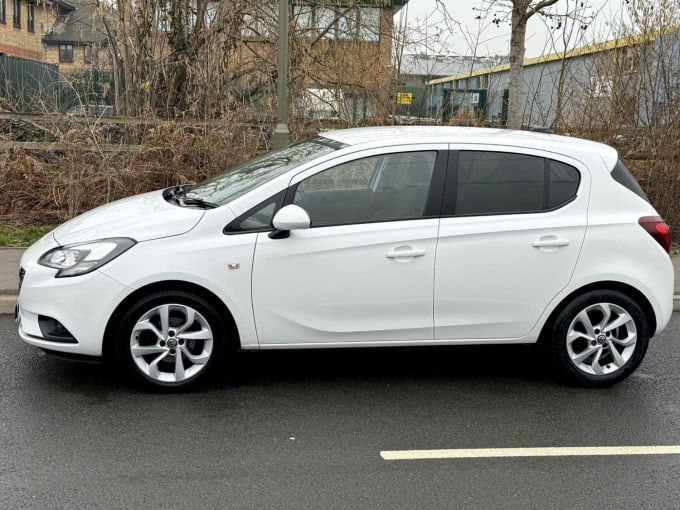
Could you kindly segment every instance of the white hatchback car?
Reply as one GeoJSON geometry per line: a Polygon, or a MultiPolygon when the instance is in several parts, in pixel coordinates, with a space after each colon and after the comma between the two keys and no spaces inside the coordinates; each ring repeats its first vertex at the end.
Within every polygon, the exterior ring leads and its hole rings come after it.
{"type": "Polygon", "coordinates": [[[643,360],[650,337],[663,331],[672,314],[673,284],[669,229],[611,147],[584,140],[531,132],[449,127],[383,127],[332,131],[262,156],[195,186],[179,186],[124,199],[95,209],[60,226],[27,250],[21,262],[22,285],[16,312],[20,337],[30,344],[61,355],[113,359],[141,380],[160,387],[181,388],[201,380],[229,349],[258,349],[544,343],[561,373],[574,382],[595,386],[611,384],[630,375],[643,360]]]}

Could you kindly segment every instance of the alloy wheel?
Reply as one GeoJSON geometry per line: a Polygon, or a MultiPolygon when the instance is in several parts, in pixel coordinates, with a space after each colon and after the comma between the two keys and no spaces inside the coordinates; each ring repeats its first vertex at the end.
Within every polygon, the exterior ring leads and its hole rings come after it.
{"type": "Polygon", "coordinates": [[[132,328],[129,345],[132,358],[138,369],[148,378],[156,382],[168,384],[176,384],[185,382],[195,377],[205,369],[213,351],[214,335],[209,323],[204,316],[192,307],[182,304],[162,304],[151,309],[142,315],[132,328]]]}
{"type": "Polygon", "coordinates": [[[566,341],[567,353],[574,366],[581,372],[591,375],[605,375],[614,373],[623,368],[634,354],[638,337],[638,331],[634,320],[630,313],[620,306],[610,303],[603,302],[590,305],[577,314],[568,328],[566,341]]]}

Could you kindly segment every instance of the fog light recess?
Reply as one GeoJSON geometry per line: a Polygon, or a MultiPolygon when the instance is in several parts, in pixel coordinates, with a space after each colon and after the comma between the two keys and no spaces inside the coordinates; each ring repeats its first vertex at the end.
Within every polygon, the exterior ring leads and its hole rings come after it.
{"type": "Polygon", "coordinates": [[[39,326],[43,337],[47,340],[64,343],[77,343],[76,339],[73,336],[60,322],[53,318],[47,316],[39,315],[38,318],[39,326]]]}

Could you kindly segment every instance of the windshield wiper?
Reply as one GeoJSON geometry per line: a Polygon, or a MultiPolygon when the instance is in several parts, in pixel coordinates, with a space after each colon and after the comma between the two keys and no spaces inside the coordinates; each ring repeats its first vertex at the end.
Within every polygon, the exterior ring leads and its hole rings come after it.
{"type": "Polygon", "coordinates": [[[180,185],[173,188],[168,188],[164,193],[165,200],[173,200],[178,206],[193,206],[209,209],[220,207],[219,205],[197,197],[188,196],[187,193],[191,188],[191,186],[184,186],[180,185]]]}
{"type": "Polygon", "coordinates": [[[179,196],[179,200],[185,205],[202,207],[206,209],[210,209],[220,207],[216,204],[211,202],[206,201],[203,199],[195,197],[190,197],[186,196],[180,197],[179,196]]]}

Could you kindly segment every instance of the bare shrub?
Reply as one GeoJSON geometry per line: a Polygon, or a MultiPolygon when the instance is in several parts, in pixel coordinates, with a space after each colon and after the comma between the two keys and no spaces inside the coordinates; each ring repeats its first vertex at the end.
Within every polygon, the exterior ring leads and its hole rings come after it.
{"type": "MultiPolygon", "coordinates": [[[[631,147],[630,151],[622,154],[622,159],[631,170],[647,193],[652,202],[661,215],[671,227],[674,232],[680,231],[680,174],[678,170],[678,154],[680,154],[680,141],[677,135],[677,131],[663,130],[646,139],[638,146],[631,147]]],[[[637,138],[643,140],[641,136],[637,138]]]]}
{"type": "Polygon", "coordinates": [[[87,210],[120,198],[178,184],[194,183],[221,172],[255,155],[258,150],[259,130],[247,125],[224,121],[224,124],[186,125],[178,122],[156,126],[146,131],[139,151],[135,153],[105,153],[97,149],[101,141],[96,134],[82,130],[71,130],[62,139],[63,150],[46,152],[6,151],[0,153],[0,178],[4,184],[7,199],[0,206],[0,223],[16,225],[57,224],[87,210]]]}

